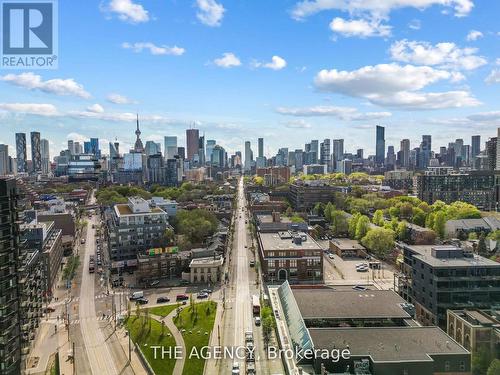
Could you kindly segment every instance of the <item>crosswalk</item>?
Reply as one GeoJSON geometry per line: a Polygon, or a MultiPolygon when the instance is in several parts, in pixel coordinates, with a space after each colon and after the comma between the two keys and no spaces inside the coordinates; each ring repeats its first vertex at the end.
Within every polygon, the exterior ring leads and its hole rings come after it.
{"type": "MultiPolygon", "coordinates": [[[[110,321],[114,320],[112,315],[107,315],[103,316],[101,315],[96,317],[83,319],[71,319],[70,317],[70,325],[77,325],[81,323],[85,320],[88,321],[92,320],[101,321],[110,321]]],[[[64,319],[60,319],[58,320],[53,318],[48,321],[51,323],[56,323],[59,327],[63,327],[67,324],[66,323],[64,319]]]]}
{"type": "MultiPolygon", "coordinates": [[[[55,307],[63,305],[66,303],[78,302],[80,298],[81,297],[77,296],[75,297],[71,297],[71,298],[60,301],[53,303],[50,304],[51,307],[55,307]]],[[[94,299],[98,300],[112,297],[113,295],[113,294],[102,293],[95,296],[94,299]]],[[[122,292],[116,292],[114,295],[117,296],[125,295],[128,293],[122,292]]]]}

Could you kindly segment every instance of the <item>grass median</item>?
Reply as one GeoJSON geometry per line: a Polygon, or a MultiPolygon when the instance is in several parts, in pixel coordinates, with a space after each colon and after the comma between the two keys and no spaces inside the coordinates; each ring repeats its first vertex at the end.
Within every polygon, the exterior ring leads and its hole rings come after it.
{"type": "Polygon", "coordinates": [[[217,306],[217,303],[210,301],[200,302],[185,307],[178,316],[174,317],[174,322],[180,331],[185,330],[182,334],[185,342],[187,355],[183,370],[183,374],[188,375],[202,375],[204,370],[205,360],[201,358],[194,358],[189,356],[195,346],[198,350],[198,354],[203,346],[208,346],[210,337],[214,324],[217,306]]]}
{"type": "Polygon", "coordinates": [[[154,351],[149,347],[154,346],[162,346],[166,348],[170,347],[174,348],[176,344],[175,340],[166,326],[162,326],[160,322],[146,316],[135,316],[133,315],[128,318],[125,323],[133,341],[139,346],[151,367],[156,374],[167,375],[172,374],[175,364],[175,359],[166,357],[162,359],[159,354],[155,360],[154,355],[154,351]]]}

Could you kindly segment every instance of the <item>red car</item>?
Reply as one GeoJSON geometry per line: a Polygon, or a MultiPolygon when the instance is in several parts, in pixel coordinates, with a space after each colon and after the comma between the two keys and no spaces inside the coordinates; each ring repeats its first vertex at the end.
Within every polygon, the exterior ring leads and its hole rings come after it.
{"type": "Polygon", "coordinates": [[[184,301],[189,299],[189,296],[184,294],[180,294],[176,296],[176,301],[184,301]]]}

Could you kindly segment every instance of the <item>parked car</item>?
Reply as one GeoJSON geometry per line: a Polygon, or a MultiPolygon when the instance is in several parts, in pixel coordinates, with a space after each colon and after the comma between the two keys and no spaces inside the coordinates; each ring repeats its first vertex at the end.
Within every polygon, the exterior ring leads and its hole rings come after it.
{"type": "Polygon", "coordinates": [[[369,289],[361,285],[357,285],[351,288],[354,290],[359,291],[365,291],[369,289]]]}
{"type": "Polygon", "coordinates": [[[159,303],[165,303],[170,301],[171,300],[167,297],[158,297],[156,302],[159,303]]]}
{"type": "Polygon", "coordinates": [[[154,287],[159,285],[160,283],[160,281],[159,280],[155,280],[150,283],[150,287],[154,287]]]}
{"type": "Polygon", "coordinates": [[[176,301],[184,301],[189,299],[189,296],[185,294],[180,294],[176,296],[176,301]]]}
{"type": "Polygon", "coordinates": [[[86,242],[84,238],[81,239],[81,244],[85,244],[85,242],[86,242]]]}
{"type": "Polygon", "coordinates": [[[255,265],[255,261],[251,260],[249,264],[250,264],[250,267],[254,267],[255,265]]]}
{"type": "Polygon", "coordinates": [[[138,298],[140,299],[136,299],[136,303],[143,304],[147,304],[149,302],[148,299],[144,298],[138,298]]]}
{"type": "Polygon", "coordinates": [[[197,298],[199,299],[203,299],[208,298],[209,294],[204,292],[201,292],[197,294],[197,298]]]}
{"type": "Polygon", "coordinates": [[[259,317],[255,317],[255,324],[256,326],[260,326],[261,324],[261,318],[259,317]]]}
{"type": "Polygon", "coordinates": [[[331,253],[329,253],[328,256],[330,259],[334,259],[334,255],[331,253]]]}
{"type": "Polygon", "coordinates": [[[213,292],[211,289],[203,289],[201,292],[205,293],[210,294],[213,292]]]}

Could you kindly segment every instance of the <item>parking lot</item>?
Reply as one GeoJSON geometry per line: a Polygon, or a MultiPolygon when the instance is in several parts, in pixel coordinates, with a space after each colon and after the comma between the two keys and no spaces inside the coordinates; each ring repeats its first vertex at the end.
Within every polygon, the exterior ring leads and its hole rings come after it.
{"type": "Polygon", "coordinates": [[[373,285],[380,289],[389,289],[393,288],[393,281],[394,273],[387,264],[380,262],[380,269],[369,269],[365,272],[361,272],[357,271],[356,266],[362,264],[368,264],[369,262],[363,259],[355,258],[343,259],[336,255],[324,252],[324,265],[325,283],[333,285],[373,285]]]}

